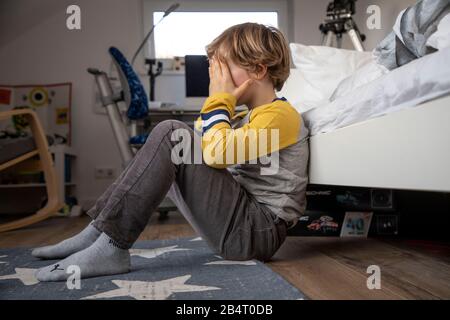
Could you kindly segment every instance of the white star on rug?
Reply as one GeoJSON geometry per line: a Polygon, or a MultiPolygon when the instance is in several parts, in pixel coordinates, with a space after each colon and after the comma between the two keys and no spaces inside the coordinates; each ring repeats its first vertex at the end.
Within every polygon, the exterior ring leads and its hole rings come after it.
{"type": "Polygon", "coordinates": [[[191,242],[196,241],[200,241],[203,239],[201,237],[197,237],[195,238],[190,240],[191,242]]]}
{"type": "MultiPolygon", "coordinates": [[[[0,258],[5,258],[8,256],[6,255],[1,255],[0,258]]],[[[2,261],[0,261],[0,264],[5,264],[8,262],[2,261]]]]}
{"type": "MultiPolygon", "coordinates": [[[[256,262],[251,260],[246,261],[242,261],[224,260],[218,260],[220,261],[215,261],[206,263],[203,265],[241,265],[252,266],[257,264],[256,262]]],[[[223,259],[219,256],[215,256],[217,257],[221,259],[223,259]]]]}
{"type": "Polygon", "coordinates": [[[141,281],[112,280],[112,282],[120,288],[98,294],[82,298],[83,299],[95,299],[119,297],[129,296],[137,300],[164,300],[174,293],[185,292],[194,292],[214,290],[219,290],[222,288],[205,286],[187,285],[184,283],[191,278],[191,274],[179,277],[153,282],[141,281]]]}
{"type": "Polygon", "coordinates": [[[176,245],[174,246],[157,248],[155,249],[130,249],[129,251],[131,256],[139,256],[145,258],[151,259],[166,253],[178,251],[183,251],[192,250],[190,249],[177,248],[178,246],[176,245]]]}
{"type": "Polygon", "coordinates": [[[15,279],[19,279],[23,284],[27,286],[36,284],[39,282],[35,277],[35,271],[38,269],[20,268],[15,268],[15,274],[0,276],[0,280],[15,279]]]}

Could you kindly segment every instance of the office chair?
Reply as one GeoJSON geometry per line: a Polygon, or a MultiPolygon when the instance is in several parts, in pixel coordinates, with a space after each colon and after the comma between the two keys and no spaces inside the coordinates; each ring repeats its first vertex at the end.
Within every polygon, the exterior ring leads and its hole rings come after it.
{"type": "MultiPolygon", "coordinates": [[[[101,101],[107,112],[120,153],[124,167],[131,161],[138,149],[144,145],[148,137],[148,133],[139,133],[139,121],[148,120],[148,99],[144,88],[138,76],[123,54],[116,47],[110,47],[109,52],[118,71],[122,90],[118,92],[113,91],[110,80],[106,73],[97,69],[89,68],[88,72],[94,76],[100,93],[101,101]],[[127,107],[126,115],[127,119],[123,120],[117,102],[124,102],[127,107]]],[[[178,209],[167,196],[158,209],[160,216],[160,220],[166,218],[169,211],[178,209]]]]}

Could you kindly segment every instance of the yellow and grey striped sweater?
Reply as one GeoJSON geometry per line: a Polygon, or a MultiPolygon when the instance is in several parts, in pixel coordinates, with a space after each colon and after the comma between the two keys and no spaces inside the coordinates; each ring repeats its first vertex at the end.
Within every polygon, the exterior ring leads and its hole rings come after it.
{"type": "Polygon", "coordinates": [[[308,133],[301,116],[284,98],[276,99],[272,102],[235,115],[236,98],[232,95],[227,93],[218,93],[209,97],[205,102],[201,111],[201,116],[195,126],[196,130],[202,132],[202,144],[203,158],[206,164],[215,168],[227,168],[238,182],[261,203],[265,205],[281,218],[295,225],[299,217],[304,213],[306,205],[306,193],[309,151],[308,144],[308,133]]]}

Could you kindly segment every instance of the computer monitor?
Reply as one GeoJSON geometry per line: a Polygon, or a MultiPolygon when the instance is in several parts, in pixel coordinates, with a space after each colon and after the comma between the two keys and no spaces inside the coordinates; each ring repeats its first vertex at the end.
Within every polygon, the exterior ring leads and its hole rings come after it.
{"type": "Polygon", "coordinates": [[[204,97],[209,97],[209,63],[206,55],[185,55],[185,66],[186,96],[187,98],[204,97]]]}

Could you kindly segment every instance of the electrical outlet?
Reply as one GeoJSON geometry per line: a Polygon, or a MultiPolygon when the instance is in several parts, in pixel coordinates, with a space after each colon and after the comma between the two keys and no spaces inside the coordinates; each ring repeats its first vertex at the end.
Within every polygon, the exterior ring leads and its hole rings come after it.
{"type": "Polygon", "coordinates": [[[112,168],[95,168],[95,178],[98,179],[111,179],[115,178],[115,170],[112,168]]]}

